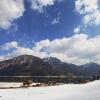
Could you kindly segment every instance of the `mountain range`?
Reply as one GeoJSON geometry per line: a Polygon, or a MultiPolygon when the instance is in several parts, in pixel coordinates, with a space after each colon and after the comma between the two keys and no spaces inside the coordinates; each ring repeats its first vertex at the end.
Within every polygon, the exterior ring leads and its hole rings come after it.
{"type": "Polygon", "coordinates": [[[82,75],[86,76],[95,75],[99,73],[100,71],[100,65],[96,63],[93,63],[93,62],[85,64],[80,66],[73,64],[68,63],[60,61],[59,59],[51,57],[44,58],[42,59],[38,57],[30,55],[22,55],[11,59],[0,62],[0,76],[51,76],[68,75],[74,75],[78,76],[82,75]]]}

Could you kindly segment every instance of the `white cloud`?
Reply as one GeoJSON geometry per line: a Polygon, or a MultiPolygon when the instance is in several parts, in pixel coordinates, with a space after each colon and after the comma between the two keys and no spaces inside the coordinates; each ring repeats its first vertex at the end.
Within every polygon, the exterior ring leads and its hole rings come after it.
{"type": "Polygon", "coordinates": [[[58,18],[54,18],[51,24],[54,24],[52,25],[60,23],[60,17],[56,17],[58,18]]]}
{"type": "Polygon", "coordinates": [[[13,21],[18,18],[24,15],[23,14],[23,13],[25,9],[24,8],[24,4],[23,0],[0,0],[0,28],[4,29],[8,29],[12,24],[13,21]]]}
{"type": "Polygon", "coordinates": [[[8,50],[13,48],[17,48],[18,47],[18,43],[15,41],[11,41],[13,42],[9,42],[1,46],[0,45],[0,50],[8,50]]]}
{"type": "Polygon", "coordinates": [[[73,32],[77,34],[78,33],[80,33],[80,27],[75,27],[77,28],[74,28],[73,32]]]}
{"type": "Polygon", "coordinates": [[[75,3],[76,11],[77,11],[81,14],[91,13],[90,12],[92,13],[98,9],[98,0],[76,0],[75,3]]]}
{"type": "Polygon", "coordinates": [[[31,8],[34,10],[36,10],[40,12],[43,12],[44,7],[45,7],[49,6],[54,5],[55,1],[61,2],[63,0],[31,0],[31,6],[32,4],[31,8]]]}
{"type": "MultiPolygon", "coordinates": [[[[50,56],[59,58],[60,60],[71,63],[78,64],[78,65],[83,64],[90,62],[95,62],[100,64],[100,35],[94,36],[96,37],[91,37],[91,39],[88,35],[84,34],[76,34],[71,37],[66,38],[68,37],[66,37],[61,39],[56,39],[51,41],[47,39],[48,40],[43,40],[39,42],[36,42],[34,47],[32,48],[27,48],[19,46],[17,42],[17,45],[12,45],[14,46],[10,45],[9,48],[9,49],[5,49],[5,50],[9,50],[10,48],[15,48],[12,52],[7,54],[7,55],[0,56],[0,60],[2,60],[10,58],[24,54],[27,54],[36,56],[41,57],[41,58],[50,56]]],[[[6,44],[8,44],[7,42],[6,44]]]]}
{"type": "Polygon", "coordinates": [[[77,12],[81,15],[83,15],[83,23],[86,25],[100,25],[100,12],[99,3],[100,1],[98,0],[76,0],[75,3],[75,7],[77,12]]]}
{"type": "Polygon", "coordinates": [[[100,25],[100,11],[96,11],[95,13],[85,15],[83,18],[83,23],[86,25],[100,25]]]}
{"type": "Polygon", "coordinates": [[[99,35],[93,38],[89,38],[88,35],[84,34],[77,34],[73,36],[68,38],[56,39],[52,41],[46,40],[41,41],[35,44],[37,45],[33,48],[35,49],[36,47],[36,51],[38,47],[39,48],[38,50],[40,53],[41,49],[46,48],[47,48],[45,52],[44,50],[45,54],[46,52],[45,56],[51,56],[56,57],[62,60],[63,61],[64,61],[77,64],[84,64],[88,62],[96,62],[100,64],[100,55],[98,58],[98,54],[99,56],[100,54],[99,50],[100,51],[99,47],[100,49],[100,37],[99,35]]]}

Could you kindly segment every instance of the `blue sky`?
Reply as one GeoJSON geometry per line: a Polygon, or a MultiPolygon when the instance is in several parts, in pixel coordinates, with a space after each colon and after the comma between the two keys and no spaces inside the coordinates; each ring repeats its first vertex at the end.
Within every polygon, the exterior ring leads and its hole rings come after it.
{"type": "Polygon", "coordinates": [[[31,9],[31,5],[30,3],[26,1],[25,4],[25,10],[26,10],[22,16],[16,20],[13,21],[14,26],[11,26],[8,30],[0,29],[0,34],[1,32],[2,36],[0,36],[0,42],[1,44],[8,41],[8,42],[14,40],[18,41],[21,40],[25,42],[28,41],[41,41],[39,40],[50,38],[48,39],[52,40],[56,38],[60,38],[70,36],[74,34],[73,31],[74,28],[78,25],[79,25],[80,21],[80,17],[79,15],[75,13],[74,4],[73,0],[65,0],[61,2],[57,2],[56,0],[55,4],[48,7],[44,8],[44,12],[34,11],[31,9]],[[57,23],[52,24],[53,20],[59,17],[59,22],[57,23]]]}
{"type": "MultiPolygon", "coordinates": [[[[38,44],[42,42],[51,42],[48,44],[57,40],[62,41],[60,40],[67,39],[73,39],[73,38],[77,39],[76,37],[84,39],[84,37],[88,40],[94,39],[99,36],[100,32],[99,28],[100,26],[100,13],[99,0],[97,0],[91,1],[91,5],[89,0],[15,0],[11,0],[8,4],[8,0],[1,0],[0,3],[0,9],[1,7],[0,14],[1,18],[0,19],[1,22],[0,27],[0,54],[1,60],[3,59],[10,58],[18,55],[13,53],[18,51],[19,47],[24,49],[26,54],[28,50],[32,50],[34,49],[39,52],[36,56],[40,55],[44,55],[43,57],[47,56],[48,51],[51,57],[55,51],[51,50],[47,43],[45,44],[46,46],[41,47],[41,51],[40,49],[36,50],[38,44]],[[8,49],[1,49],[7,46],[8,46],[8,49]],[[42,48],[45,51],[41,52],[42,48]]],[[[67,57],[65,57],[64,61],[67,61],[73,63],[78,59],[81,59],[82,61],[76,63],[81,63],[91,62],[93,59],[89,60],[89,59],[82,56],[83,57],[76,58],[76,56],[77,52],[73,52],[76,54],[71,53],[70,56],[68,51],[67,53],[65,53],[67,57]],[[70,59],[67,59],[69,56],[70,59]],[[74,59],[76,60],[74,62],[73,58],[74,59]],[[71,56],[73,60],[71,60],[71,56]]],[[[61,59],[62,61],[63,56],[59,55],[62,52],[58,53],[59,57],[55,53],[55,57],[57,57],[61,59]]],[[[96,60],[94,61],[98,60],[94,57],[93,61],[96,60]]],[[[90,57],[93,56],[94,51],[90,56],[90,57]]],[[[61,50],[63,49],[59,48],[57,48],[61,50]]],[[[20,54],[24,54],[17,52],[20,54]]],[[[74,41],[71,42],[74,43],[74,41]]],[[[34,55],[33,52],[32,55],[34,55]]],[[[86,56],[87,58],[87,53],[86,56]]]]}

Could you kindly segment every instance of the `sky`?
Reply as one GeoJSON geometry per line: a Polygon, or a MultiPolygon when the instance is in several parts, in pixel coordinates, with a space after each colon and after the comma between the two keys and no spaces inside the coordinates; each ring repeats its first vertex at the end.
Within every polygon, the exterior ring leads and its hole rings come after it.
{"type": "Polygon", "coordinates": [[[80,65],[87,63],[94,62],[100,64],[100,0],[0,0],[0,61],[2,61],[21,55],[25,54],[37,56],[41,58],[48,57],[54,57],[58,58],[62,61],[75,64],[80,65]]]}

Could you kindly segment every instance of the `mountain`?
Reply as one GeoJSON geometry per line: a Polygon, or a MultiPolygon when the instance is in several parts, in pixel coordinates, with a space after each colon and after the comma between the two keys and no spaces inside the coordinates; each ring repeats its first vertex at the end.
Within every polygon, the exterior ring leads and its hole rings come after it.
{"type": "Polygon", "coordinates": [[[59,59],[55,58],[47,58],[41,59],[37,57],[29,55],[21,55],[23,56],[19,56],[12,59],[1,62],[0,63],[0,75],[3,76],[48,76],[52,75],[50,76],[56,75],[54,76],[62,75],[66,75],[68,74],[75,75],[76,71],[75,69],[77,68],[74,68],[78,66],[72,64],[68,64],[60,61],[59,59]]]}
{"type": "Polygon", "coordinates": [[[55,69],[56,69],[62,72],[62,74],[67,75],[71,74],[72,75],[80,75],[80,70],[79,66],[72,64],[63,62],[56,58],[52,57],[46,57],[48,58],[44,58],[43,60],[51,65],[55,67],[55,69]]]}
{"type": "Polygon", "coordinates": [[[54,76],[61,75],[79,75],[77,76],[84,75],[89,75],[98,74],[100,71],[100,65],[99,65],[95,63],[89,63],[84,65],[78,66],[76,65],[63,62],[56,58],[50,57],[42,59],[41,59],[38,57],[37,57],[30,55],[22,55],[5,61],[0,62],[0,75],[3,76],[48,76],[52,75],[50,76],[56,75],[54,76]]]}
{"type": "Polygon", "coordinates": [[[35,76],[33,75],[38,76],[42,75],[40,76],[49,75],[55,75],[55,71],[52,70],[52,66],[49,64],[45,62],[41,59],[37,57],[29,55],[23,55],[12,59],[1,62],[0,63],[0,75],[7,75],[7,76],[9,75],[14,76],[12,75],[19,76],[35,76]]]}
{"type": "Polygon", "coordinates": [[[91,62],[84,65],[79,66],[81,67],[81,71],[83,75],[94,75],[100,73],[100,65],[96,63],[91,62]]]}

